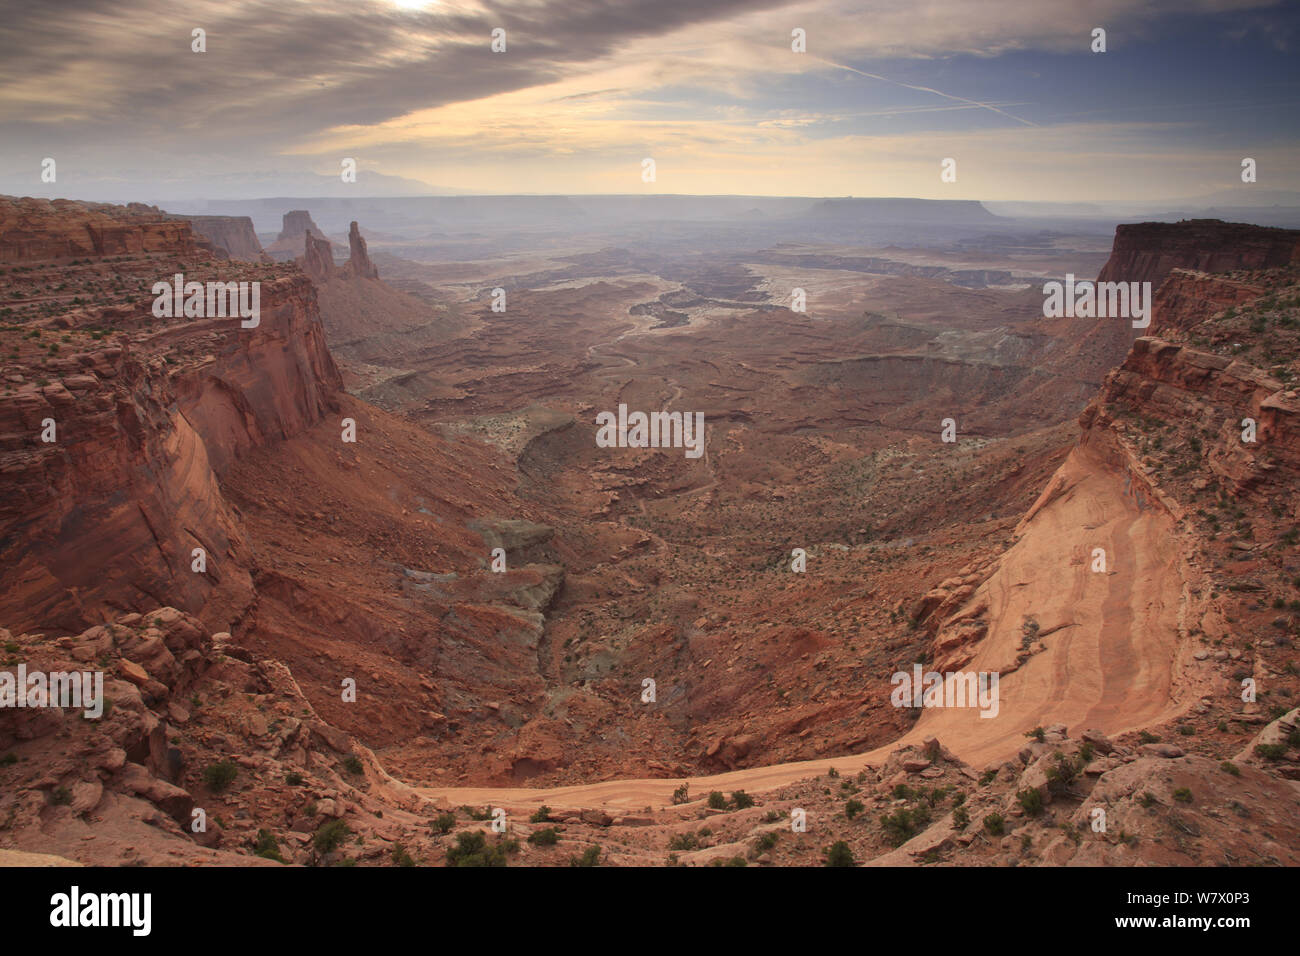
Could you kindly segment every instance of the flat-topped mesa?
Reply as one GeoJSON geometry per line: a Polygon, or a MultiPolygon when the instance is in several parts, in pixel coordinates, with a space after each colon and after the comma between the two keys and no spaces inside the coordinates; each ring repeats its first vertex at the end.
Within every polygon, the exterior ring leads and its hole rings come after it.
{"type": "Polygon", "coordinates": [[[1207,219],[1193,219],[1174,223],[1152,222],[1118,225],[1110,257],[1098,276],[1098,281],[1150,282],[1157,289],[1175,268],[1190,269],[1214,274],[1243,269],[1263,269],[1300,261],[1300,231],[1207,219]]]}
{"type": "Polygon", "coordinates": [[[349,237],[350,255],[349,261],[344,266],[344,274],[352,277],[370,279],[379,279],[378,271],[369,257],[366,242],[360,233],[358,223],[353,220],[350,225],[349,237]]]}
{"type": "Polygon", "coordinates": [[[276,240],[295,240],[301,235],[305,233],[324,239],[325,235],[314,222],[308,210],[293,210],[283,214],[282,229],[276,240]]]}
{"type": "Polygon", "coordinates": [[[188,220],[170,217],[157,208],[136,203],[126,206],[64,200],[0,197],[0,262],[19,262],[146,253],[166,253],[175,255],[212,254],[215,248],[209,241],[196,233],[188,220]]]}

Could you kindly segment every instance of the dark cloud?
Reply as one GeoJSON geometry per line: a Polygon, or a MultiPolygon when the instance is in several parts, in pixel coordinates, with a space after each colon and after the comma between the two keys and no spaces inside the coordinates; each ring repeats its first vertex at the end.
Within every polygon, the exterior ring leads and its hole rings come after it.
{"type": "Polygon", "coordinates": [[[415,13],[381,2],[336,2],[293,6],[273,0],[181,5],[165,0],[118,3],[102,0],[74,0],[59,5],[57,17],[39,3],[16,6],[0,15],[0,115],[24,132],[48,118],[87,108],[95,115],[73,123],[59,119],[62,132],[122,143],[141,135],[165,145],[253,139],[262,136],[297,137],[338,125],[370,125],[419,109],[483,97],[552,81],[616,50],[620,44],[780,3],[760,0],[564,0],[500,5],[480,17],[441,12],[437,5],[415,13]],[[492,28],[507,29],[508,53],[494,54],[488,50],[492,28]],[[207,30],[207,54],[190,52],[190,31],[197,26],[207,30]]]}

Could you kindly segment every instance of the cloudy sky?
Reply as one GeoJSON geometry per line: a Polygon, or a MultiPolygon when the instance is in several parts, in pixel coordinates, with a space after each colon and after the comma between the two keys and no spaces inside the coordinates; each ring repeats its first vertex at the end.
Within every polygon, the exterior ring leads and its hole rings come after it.
{"type": "Polygon", "coordinates": [[[1300,190],[1300,4],[1263,0],[815,0],[527,0],[487,4],[454,0],[61,0],[53,4],[0,0],[0,193],[106,199],[416,192],[427,186],[477,193],[714,193],[1046,200],[1165,199],[1233,190],[1300,190]],[[358,183],[343,185],[338,176],[344,156],[357,159],[358,183]],[[1241,184],[1242,158],[1258,161],[1258,184],[1241,184]],[[940,162],[956,159],[957,182],[940,182],[940,162]],[[41,183],[41,162],[56,160],[57,183],[41,183]],[[206,30],[206,53],[191,51],[193,29],[206,30]],[[505,29],[506,52],[490,50],[493,29],[505,29]],[[1106,53],[1090,51],[1097,27],[1106,29],[1106,53]],[[641,181],[645,157],[656,160],[656,182],[641,181]],[[795,28],[806,32],[806,53],[790,49],[795,28]]]}

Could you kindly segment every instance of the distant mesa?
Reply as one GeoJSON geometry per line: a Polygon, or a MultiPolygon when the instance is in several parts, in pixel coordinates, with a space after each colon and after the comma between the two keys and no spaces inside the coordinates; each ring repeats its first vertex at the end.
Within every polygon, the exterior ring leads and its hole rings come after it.
{"type": "Polygon", "coordinates": [[[330,244],[331,259],[336,255],[341,256],[344,250],[331,242],[315,223],[309,211],[305,210],[292,210],[283,214],[281,231],[275,241],[266,247],[266,251],[278,261],[287,261],[297,257],[304,249],[304,235],[330,244]]]}
{"type": "Polygon", "coordinates": [[[809,217],[827,219],[853,219],[874,222],[916,224],[990,224],[1003,220],[974,200],[932,200],[900,198],[826,199],[813,205],[808,212],[809,217]]]}
{"type": "Polygon", "coordinates": [[[325,238],[324,234],[313,221],[309,211],[305,210],[293,210],[284,214],[282,229],[277,241],[296,239],[305,232],[320,238],[325,238]]]}

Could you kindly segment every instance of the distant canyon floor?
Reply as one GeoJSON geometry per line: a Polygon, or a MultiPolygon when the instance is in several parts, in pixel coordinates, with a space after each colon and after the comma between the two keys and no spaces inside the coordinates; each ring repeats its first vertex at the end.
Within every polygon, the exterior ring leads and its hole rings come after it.
{"type": "Polygon", "coordinates": [[[332,325],[329,292],[321,292],[326,331],[350,393],[438,435],[479,442],[528,512],[498,515],[552,529],[511,549],[511,566],[564,569],[535,645],[535,668],[502,689],[502,699],[400,740],[336,713],[333,718],[376,748],[389,770],[413,783],[558,785],[618,777],[686,775],[861,752],[898,740],[912,725],[916,712],[891,706],[889,677],[927,655],[929,639],[911,620],[916,599],[936,583],[993,560],[1077,437],[1075,419],[1115,357],[1080,355],[1087,328],[1043,320],[1040,277],[1095,274],[1109,251],[1109,238],[1083,238],[975,260],[943,251],[799,247],[779,253],[654,260],[620,249],[531,254],[463,263],[423,263],[373,247],[386,283],[427,302],[433,316],[362,335],[332,325]],[[634,410],[703,413],[706,454],[690,459],[679,449],[599,448],[595,415],[622,405],[634,410]],[[1007,270],[1002,284],[968,288],[939,277],[870,274],[862,269],[903,261],[933,269],[1007,270]],[[806,313],[787,309],[796,287],[806,293],[806,313]],[[941,441],[944,418],[955,420],[956,442],[941,441]],[[792,571],[794,549],[807,552],[806,572],[792,571]],[[642,701],[646,680],[654,681],[654,702],[642,701]]]}

